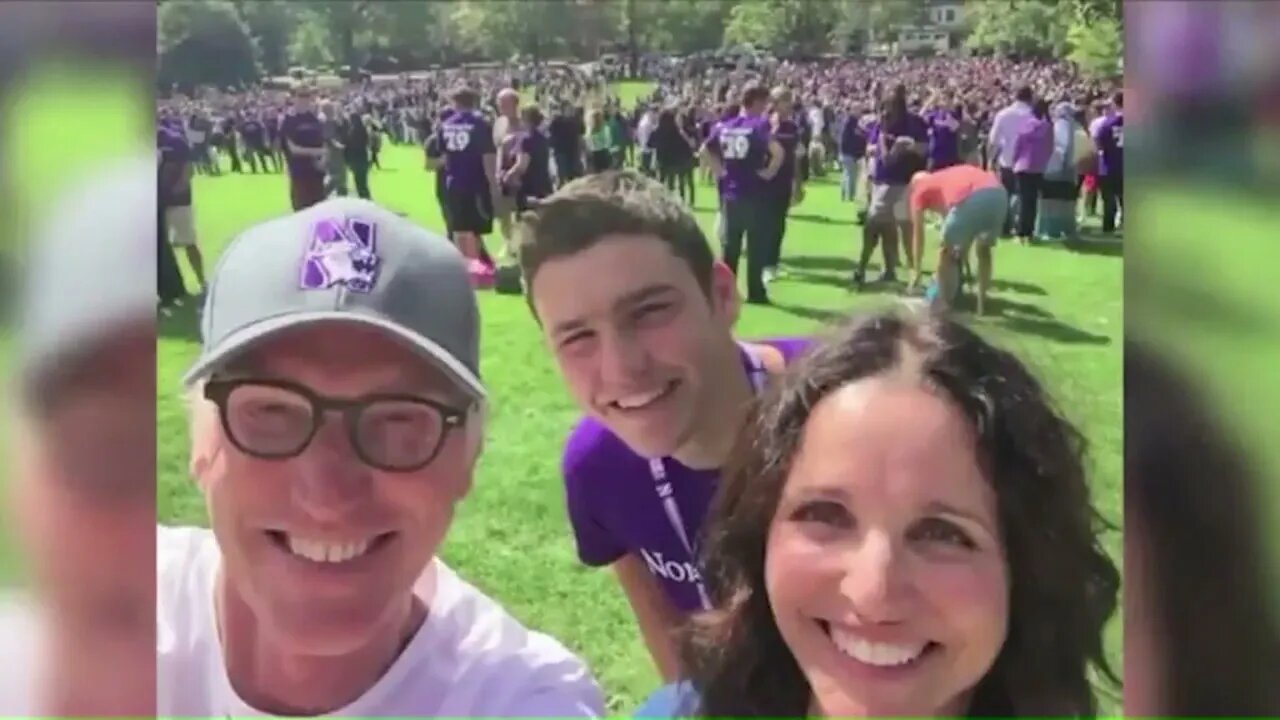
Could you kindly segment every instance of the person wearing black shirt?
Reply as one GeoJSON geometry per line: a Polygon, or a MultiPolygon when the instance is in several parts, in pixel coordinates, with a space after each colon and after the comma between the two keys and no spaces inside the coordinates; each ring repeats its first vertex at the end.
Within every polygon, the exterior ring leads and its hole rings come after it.
{"type": "Polygon", "coordinates": [[[344,157],[346,164],[352,175],[357,195],[364,199],[371,199],[368,181],[370,168],[370,136],[367,116],[360,113],[358,109],[353,109],[344,128],[344,157]]]}
{"type": "Polygon", "coordinates": [[[686,184],[682,177],[687,167],[691,166],[694,158],[694,141],[686,135],[683,128],[679,125],[675,109],[668,106],[660,112],[657,123],[649,142],[654,151],[657,168],[658,179],[673,193],[677,192],[677,181],[679,181],[679,194],[682,199],[691,202],[686,196],[685,188],[686,184]]]}
{"type": "Polygon", "coordinates": [[[550,144],[556,167],[559,184],[562,185],[582,175],[582,140],[585,128],[581,122],[573,113],[571,109],[566,103],[550,122],[548,130],[550,144]]]}

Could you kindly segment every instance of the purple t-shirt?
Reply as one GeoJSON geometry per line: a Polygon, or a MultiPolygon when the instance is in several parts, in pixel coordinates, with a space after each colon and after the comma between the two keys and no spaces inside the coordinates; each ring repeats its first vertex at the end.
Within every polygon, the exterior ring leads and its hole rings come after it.
{"type": "Polygon", "coordinates": [[[436,132],[440,149],[444,157],[443,169],[445,186],[450,191],[473,193],[488,192],[489,184],[485,174],[483,159],[486,155],[497,155],[492,126],[479,114],[473,111],[456,111],[441,121],[436,132]]]}
{"type": "Polygon", "coordinates": [[[262,148],[266,146],[266,131],[265,127],[260,120],[253,116],[250,116],[243,119],[240,124],[240,132],[244,139],[246,146],[253,148],[262,148]]]}
{"type": "MultiPolygon", "coordinates": [[[[320,149],[324,147],[324,131],[318,116],[312,112],[298,112],[287,115],[281,123],[281,135],[287,141],[304,148],[320,149]]],[[[313,157],[289,155],[288,164],[290,175],[324,175],[323,162],[313,157]]]]}
{"type": "Polygon", "coordinates": [[[521,178],[519,194],[524,197],[543,198],[549,196],[554,190],[549,167],[550,145],[547,136],[540,130],[536,128],[519,134],[518,153],[528,155],[530,159],[529,164],[521,178]]]}
{"type": "Polygon", "coordinates": [[[157,147],[161,154],[161,158],[159,174],[160,180],[159,194],[161,203],[164,207],[186,207],[192,204],[191,186],[186,175],[187,169],[192,159],[192,151],[180,126],[176,129],[162,124],[157,130],[157,147]]]}
{"type": "Polygon", "coordinates": [[[720,123],[714,128],[707,142],[710,153],[721,159],[725,168],[721,190],[722,196],[729,201],[757,195],[764,189],[765,182],[758,173],[767,163],[771,133],[769,120],[762,116],[752,117],[741,115],[720,123]]]}
{"type": "Polygon", "coordinates": [[[882,127],[881,122],[876,122],[869,131],[868,142],[876,157],[875,168],[872,178],[875,183],[897,185],[910,183],[911,169],[901,162],[888,161],[879,154],[879,144],[882,133],[885,137],[886,147],[891,149],[897,137],[909,137],[922,145],[928,143],[928,126],[922,117],[913,113],[908,113],[891,127],[882,127]]]}
{"type": "MultiPolygon", "coordinates": [[[[641,556],[677,609],[689,613],[702,607],[698,587],[702,577],[696,559],[691,557],[668,517],[648,460],[635,453],[595,418],[584,418],[570,435],[562,460],[568,510],[580,561],[593,568],[611,564],[627,554],[641,556]]],[[[711,501],[719,481],[719,470],[693,470],[670,458],[664,458],[663,465],[687,538],[696,546],[711,501]]],[[[811,345],[808,339],[780,339],[760,342],[781,351],[788,365],[811,345]]],[[[749,372],[750,364],[745,352],[741,355],[744,370],[749,372]]]]}
{"type": "Polygon", "coordinates": [[[1115,175],[1119,176],[1123,174],[1123,138],[1124,122],[1122,113],[1118,113],[1114,116],[1106,119],[1098,126],[1094,139],[1098,148],[1099,162],[1098,176],[1104,176],[1115,175]]]}
{"type": "Polygon", "coordinates": [[[867,148],[867,141],[866,134],[860,126],[857,116],[849,115],[844,121],[841,131],[839,151],[841,155],[860,159],[865,156],[867,148]]]}
{"type": "Polygon", "coordinates": [[[929,129],[929,158],[933,169],[938,170],[957,164],[959,160],[958,132],[960,127],[959,119],[949,110],[936,110],[927,117],[929,129]]]}

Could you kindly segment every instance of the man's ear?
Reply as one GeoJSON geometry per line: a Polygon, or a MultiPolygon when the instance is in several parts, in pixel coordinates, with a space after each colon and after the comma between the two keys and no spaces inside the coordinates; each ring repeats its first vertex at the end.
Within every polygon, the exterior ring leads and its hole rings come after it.
{"type": "Polygon", "coordinates": [[[724,321],[725,327],[730,329],[735,326],[740,314],[742,303],[736,276],[724,262],[717,260],[713,265],[712,269],[710,289],[710,296],[713,312],[724,321]]]}

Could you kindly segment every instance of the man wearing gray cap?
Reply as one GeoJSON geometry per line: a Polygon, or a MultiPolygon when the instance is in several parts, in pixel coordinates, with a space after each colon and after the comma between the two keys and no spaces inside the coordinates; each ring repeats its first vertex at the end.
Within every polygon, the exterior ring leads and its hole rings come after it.
{"type": "Polygon", "coordinates": [[[15,461],[0,501],[3,529],[17,531],[32,586],[19,590],[0,589],[0,716],[78,717],[151,715],[155,709],[154,642],[155,577],[148,560],[155,551],[155,300],[157,268],[151,245],[157,216],[154,159],[147,155],[104,162],[66,188],[33,227],[30,253],[22,273],[20,340],[14,398],[4,398],[11,433],[6,459],[15,461]]]}
{"type": "Polygon", "coordinates": [[[342,198],[254,227],[229,244],[210,284],[203,316],[203,353],[185,378],[192,397],[191,472],[206,499],[212,528],[161,528],[157,546],[158,716],[314,715],[383,716],[598,716],[604,712],[600,690],[582,662],[551,637],[526,630],[494,602],[462,580],[436,557],[458,504],[469,490],[482,439],[486,394],[478,376],[479,316],[464,259],[449,242],[368,201],[342,198]]]}

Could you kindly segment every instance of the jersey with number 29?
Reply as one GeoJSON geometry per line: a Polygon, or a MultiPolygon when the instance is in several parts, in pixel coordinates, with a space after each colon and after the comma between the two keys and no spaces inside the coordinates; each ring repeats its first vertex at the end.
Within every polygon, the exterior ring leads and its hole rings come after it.
{"type": "Polygon", "coordinates": [[[481,115],[472,111],[458,111],[443,120],[437,130],[438,146],[445,159],[443,170],[446,188],[450,191],[471,192],[487,192],[488,184],[483,163],[484,155],[496,155],[492,126],[481,115]]]}
{"type": "Polygon", "coordinates": [[[725,168],[725,175],[720,183],[723,198],[734,200],[758,194],[765,188],[765,182],[758,174],[766,165],[771,137],[769,118],[740,115],[717,124],[708,139],[708,151],[720,158],[725,168]]]}

